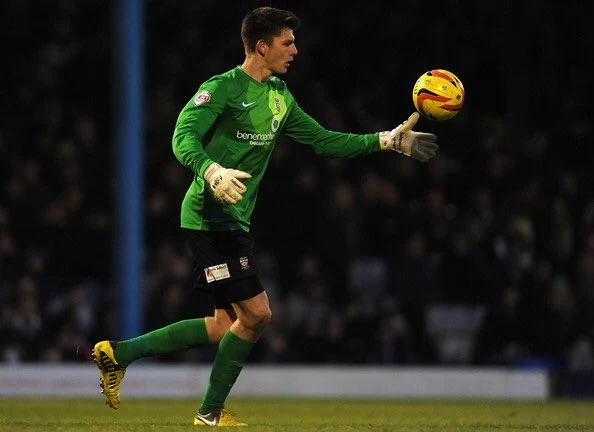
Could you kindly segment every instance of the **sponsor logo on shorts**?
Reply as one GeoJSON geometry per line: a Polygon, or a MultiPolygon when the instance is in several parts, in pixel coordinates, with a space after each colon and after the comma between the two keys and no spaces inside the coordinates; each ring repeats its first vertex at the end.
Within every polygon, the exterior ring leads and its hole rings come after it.
{"type": "Polygon", "coordinates": [[[227,263],[223,263],[214,266],[208,267],[204,269],[205,274],[207,283],[211,283],[220,280],[230,278],[230,274],[227,263]]]}

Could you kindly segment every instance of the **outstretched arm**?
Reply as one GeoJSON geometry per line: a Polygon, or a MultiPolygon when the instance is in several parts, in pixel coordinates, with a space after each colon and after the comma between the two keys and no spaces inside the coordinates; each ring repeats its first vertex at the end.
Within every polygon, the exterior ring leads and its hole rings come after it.
{"type": "Polygon", "coordinates": [[[287,120],[283,133],[288,137],[302,144],[311,146],[316,153],[322,156],[339,157],[355,157],[381,151],[393,151],[410,156],[420,161],[425,162],[436,156],[439,147],[436,143],[436,136],[432,134],[412,131],[420,115],[415,112],[399,126],[390,131],[367,134],[356,134],[331,131],[324,128],[296,104],[287,120]]]}

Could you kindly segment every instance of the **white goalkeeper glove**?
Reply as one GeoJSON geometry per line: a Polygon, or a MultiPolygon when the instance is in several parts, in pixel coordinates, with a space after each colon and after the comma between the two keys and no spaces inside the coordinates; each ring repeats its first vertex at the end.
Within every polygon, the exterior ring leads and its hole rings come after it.
{"type": "Polygon", "coordinates": [[[213,163],[204,171],[204,178],[209,184],[216,201],[222,204],[235,204],[241,200],[243,195],[247,190],[246,186],[239,180],[252,178],[250,174],[242,171],[224,168],[217,163],[213,163]]]}
{"type": "Polygon", "coordinates": [[[412,131],[419,118],[419,113],[415,112],[400,125],[392,130],[379,133],[380,146],[382,151],[395,151],[412,157],[422,162],[426,162],[436,156],[439,147],[435,142],[437,138],[434,134],[428,133],[416,132],[412,131]]]}

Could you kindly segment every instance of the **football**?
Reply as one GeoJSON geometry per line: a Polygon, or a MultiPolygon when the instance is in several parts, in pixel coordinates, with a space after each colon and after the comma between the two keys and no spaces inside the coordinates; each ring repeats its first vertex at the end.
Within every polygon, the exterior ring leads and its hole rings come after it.
{"type": "Polygon", "coordinates": [[[464,87],[461,81],[456,75],[449,71],[442,69],[433,69],[422,74],[417,80],[413,88],[412,96],[414,105],[417,111],[423,116],[428,119],[438,121],[443,121],[453,118],[460,110],[464,103],[465,92],[464,87]]]}

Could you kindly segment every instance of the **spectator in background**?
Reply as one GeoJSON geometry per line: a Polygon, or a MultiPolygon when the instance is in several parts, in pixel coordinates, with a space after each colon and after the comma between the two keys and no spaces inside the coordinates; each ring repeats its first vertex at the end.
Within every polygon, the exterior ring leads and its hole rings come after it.
{"type": "MultiPolygon", "coordinates": [[[[488,294],[488,308],[497,308],[509,286],[519,293],[519,317],[530,321],[546,300],[549,286],[555,274],[564,274],[575,290],[578,319],[587,322],[580,338],[584,362],[573,362],[574,368],[587,367],[594,334],[591,311],[594,306],[594,217],[591,193],[592,124],[580,77],[588,73],[582,53],[592,52],[594,40],[585,33],[587,14],[579,14],[579,5],[542,4],[535,19],[527,24],[526,43],[539,48],[527,59],[535,72],[521,93],[511,92],[505,70],[508,58],[501,32],[483,32],[484,27],[506,29],[508,10],[483,1],[463,8],[453,3],[443,6],[439,15],[422,19],[459,23],[462,31],[447,35],[451,42],[445,50],[417,35],[419,43],[401,46],[402,33],[415,27],[416,6],[397,9],[403,31],[376,26],[361,39],[359,34],[386,17],[385,3],[371,2],[362,16],[358,8],[345,9],[342,1],[328,0],[314,10],[299,6],[310,28],[299,38],[303,57],[292,65],[286,83],[303,96],[301,105],[333,130],[378,130],[393,113],[388,101],[408,97],[407,82],[436,61],[453,64],[473,98],[454,121],[429,126],[439,132],[444,151],[430,166],[416,164],[408,158],[320,159],[281,138],[273,154],[266,179],[260,184],[259,211],[254,212],[253,231],[261,249],[275,256],[276,273],[268,279],[278,285],[274,316],[299,315],[308,304],[293,295],[301,256],[312,249],[321,257],[331,256],[338,246],[320,240],[320,234],[331,224],[307,209],[322,208],[336,183],[347,183],[358,193],[354,204],[363,221],[356,229],[360,244],[350,255],[386,260],[394,256],[393,244],[403,244],[412,222],[431,218],[436,229],[423,228],[427,258],[436,266],[452,253],[452,225],[470,230],[470,244],[483,255],[492,272],[484,275],[492,287],[479,287],[480,295],[488,294]],[[526,266],[523,281],[512,283],[502,265],[507,223],[518,214],[518,202],[533,226],[533,263],[526,266]],[[397,46],[410,67],[392,68],[393,56],[378,53],[376,67],[350,61],[352,51],[367,49],[370,41],[377,46],[397,46]],[[300,223],[291,237],[281,242],[271,229],[277,214],[288,209],[300,223]],[[554,242],[551,234],[553,201],[564,201],[563,231],[571,230],[572,242],[561,231],[554,242]],[[318,41],[338,36],[346,43],[334,51],[318,41]],[[433,197],[431,214],[422,199],[433,185],[442,191],[433,197]],[[324,27],[326,17],[340,9],[336,28],[324,27]],[[559,240],[563,256],[550,255],[559,240]],[[301,78],[316,69],[315,83],[301,78]],[[279,187],[287,191],[282,197],[271,197],[279,187]],[[512,103],[520,94],[522,103],[512,103]]],[[[15,1],[1,3],[4,40],[18,40],[20,47],[3,73],[2,124],[0,131],[0,338],[0,357],[6,362],[76,360],[59,349],[49,355],[44,345],[27,346],[14,325],[20,280],[24,275],[37,281],[41,326],[49,334],[61,334],[48,305],[66,304],[70,288],[87,281],[96,287],[82,292],[94,318],[95,330],[79,329],[86,346],[100,334],[116,337],[115,316],[98,313],[117,306],[111,283],[113,212],[113,186],[110,97],[111,60],[110,6],[102,1],[68,2],[52,0],[40,3],[15,1]]],[[[233,12],[216,2],[183,0],[172,2],[147,2],[146,55],[146,233],[145,256],[145,330],[159,321],[158,298],[175,298],[175,291],[190,282],[179,279],[161,249],[184,248],[173,221],[192,175],[170,158],[170,149],[161,143],[169,140],[180,102],[192,91],[197,76],[207,77],[235,59],[234,38],[208,38],[218,24],[233,12]],[[201,53],[199,62],[187,52],[201,53]]],[[[343,325],[329,325],[320,330],[346,350],[331,357],[337,361],[361,364],[370,360],[361,355],[365,340],[357,335],[362,326],[380,338],[380,323],[390,313],[381,308],[361,310],[351,303],[335,311],[343,325]]],[[[273,319],[252,361],[297,362],[290,337],[300,323],[299,319],[283,321],[273,319]]],[[[211,361],[213,353],[195,349],[192,356],[175,356],[167,360],[211,361]]],[[[524,330],[520,354],[529,356],[537,341],[524,330]]],[[[383,306],[395,303],[388,289],[377,299],[383,306]]],[[[323,272],[340,273],[332,264],[318,257],[323,272]]],[[[172,308],[174,315],[179,319],[187,318],[187,310],[172,308]]],[[[188,256],[177,251],[179,261],[187,263],[188,256]]],[[[451,289],[442,282],[439,292],[451,289]]],[[[420,361],[435,362],[429,355],[420,361]]],[[[427,298],[428,305],[441,299],[427,298]]]]}

